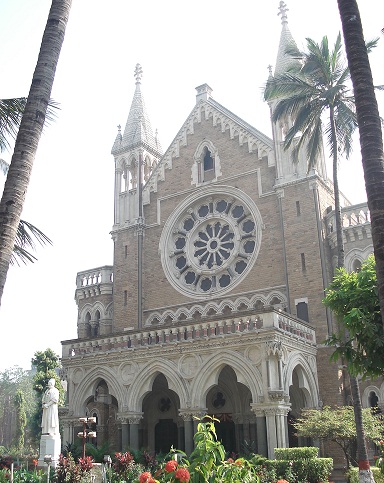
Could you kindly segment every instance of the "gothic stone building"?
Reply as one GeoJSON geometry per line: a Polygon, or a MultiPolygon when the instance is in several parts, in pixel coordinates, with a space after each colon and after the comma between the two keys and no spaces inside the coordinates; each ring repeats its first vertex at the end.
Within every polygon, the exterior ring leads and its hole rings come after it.
{"type": "MultiPolygon", "coordinates": [[[[141,90],[141,67],[135,70],[136,86],[125,129],[117,134],[112,150],[115,162],[114,222],[112,230],[114,245],[114,264],[81,272],[77,274],[78,339],[63,341],[62,366],[68,383],[67,406],[60,411],[64,442],[73,442],[80,428],[79,416],[97,416],[97,444],[108,441],[116,451],[143,447],[158,451],[168,451],[171,446],[191,452],[197,416],[214,415],[220,420],[216,430],[228,451],[240,451],[244,441],[251,442],[255,451],[273,457],[274,448],[300,444],[291,430],[291,423],[303,408],[343,402],[343,371],[329,362],[329,351],[322,343],[333,329],[331,315],[321,303],[335,263],[335,243],[332,183],[327,178],[324,158],[319,159],[317,169],[308,173],[305,155],[301,153],[299,163],[293,166],[289,152],[282,149],[286,123],[273,125],[273,140],[215,101],[207,84],[197,87],[196,104],[164,154],[148,118],[141,90]]],[[[344,199],[343,217],[347,268],[353,270],[373,251],[366,204],[352,206],[344,199]]],[[[275,72],[285,68],[285,46],[291,39],[285,11],[282,7],[282,31],[275,72]]],[[[366,405],[371,398],[384,402],[383,389],[368,384],[362,395],[366,405]]]]}

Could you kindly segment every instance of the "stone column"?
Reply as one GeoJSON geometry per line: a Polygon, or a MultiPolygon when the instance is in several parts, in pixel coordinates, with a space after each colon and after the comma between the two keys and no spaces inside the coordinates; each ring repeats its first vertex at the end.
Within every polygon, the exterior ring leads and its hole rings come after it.
{"type": "Polygon", "coordinates": [[[194,444],[193,438],[194,434],[193,429],[193,421],[192,414],[190,413],[182,413],[180,414],[184,422],[184,450],[187,455],[191,454],[193,450],[194,444]]]}
{"type": "Polygon", "coordinates": [[[129,432],[128,419],[124,417],[123,417],[119,420],[121,420],[121,447],[122,451],[126,450],[130,445],[129,440],[129,432]]]}
{"type": "Polygon", "coordinates": [[[283,448],[288,447],[288,431],[287,416],[289,411],[289,407],[279,406],[276,410],[276,418],[277,440],[278,446],[276,447],[283,448]]]}
{"type": "Polygon", "coordinates": [[[140,421],[143,417],[142,414],[134,416],[130,415],[128,421],[129,421],[130,435],[130,447],[134,450],[139,450],[139,427],[140,421]]]}
{"type": "Polygon", "coordinates": [[[268,459],[274,459],[274,448],[278,447],[277,433],[276,422],[276,408],[264,408],[266,419],[266,425],[268,453],[268,459]]]}

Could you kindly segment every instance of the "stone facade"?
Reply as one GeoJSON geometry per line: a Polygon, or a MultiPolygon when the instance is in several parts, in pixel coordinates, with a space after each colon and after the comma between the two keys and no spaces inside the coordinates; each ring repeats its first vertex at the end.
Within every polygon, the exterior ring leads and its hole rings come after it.
{"type": "MultiPolygon", "coordinates": [[[[342,369],[329,361],[330,350],[322,344],[332,329],[332,316],[323,306],[324,289],[331,279],[335,254],[332,183],[327,178],[324,157],[319,158],[317,169],[307,173],[304,153],[296,167],[292,166],[289,152],[283,150],[283,126],[273,126],[273,140],[239,118],[212,98],[212,90],[207,84],[197,87],[196,104],[164,155],[157,137],[153,135],[141,92],[141,66],[136,66],[136,87],[125,130],[119,129],[112,151],[115,161],[115,209],[112,236],[114,243],[114,264],[79,273],[77,277],[78,339],[63,342],[62,365],[68,383],[67,406],[60,411],[65,442],[74,440],[78,430],[78,418],[85,415],[97,417],[98,444],[108,441],[115,450],[144,447],[158,451],[166,451],[172,446],[191,452],[197,418],[209,413],[219,418],[218,433],[228,451],[240,451],[245,440],[259,453],[273,457],[275,447],[301,444],[294,435],[291,424],[303,408],[342,403],[345,386],[342,369]]],[[[347,266],[354,270],[372,251],[368,210],[365,204],[352,206],[345,199],[344,218],[347,266]]],[[[363,395],[364,404],[371,404],[377,394],[379,404],[384,404],[384,387],[368,385],[363,395]]],[[[287,37],[287,24],[283,22],[283,42],[287,37]]]]}

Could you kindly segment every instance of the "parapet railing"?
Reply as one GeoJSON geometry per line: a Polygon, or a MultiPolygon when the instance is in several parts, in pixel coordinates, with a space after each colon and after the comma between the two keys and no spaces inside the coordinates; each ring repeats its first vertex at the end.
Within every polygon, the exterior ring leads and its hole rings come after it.
{"type": "Polygon", "coordinates": [[[309,325],[282,312],[272,311],[246,317],[240,317],[224,320],[206,321],[196,321],[179,326],[162,326],[154,328],[149,327],[140,331],[134,330],[124,333],[89,339],[80,339],[63,342],[63,359],[91,354],[115,351],[129,350],[174,344],[180,344],[198,340],[204,340],[225,337],[235,337],[251,333],[257,334],[266,329],[277,329],[290,337],[311,345],[316,345],[315,330],[309,325]]]}

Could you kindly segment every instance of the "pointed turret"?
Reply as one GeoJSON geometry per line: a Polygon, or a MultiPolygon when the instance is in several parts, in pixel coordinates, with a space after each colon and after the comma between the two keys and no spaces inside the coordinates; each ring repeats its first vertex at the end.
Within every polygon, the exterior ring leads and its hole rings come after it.
{"type": "Polygon", "coordinates": [[[154,154],[160,157],[162,153],[162,149],[156,135],[153,134],[151,124],[146,110],[143,96],[141,90],[142,68],[140,64],[136,64],[135,72],[136,86],[128,117],[122,137],[119,143],[119,133],[118,135],[112,149],[112,154],[115,154],[115,150],[129,150],[140,145],[154,154]]]}
{"type": "Polygon", "coordinates": [[[115,162],[115,226],[132,225],[143,222],[142,211],[142,197],[143,187],[150,177],[152,172],[162,157],[162,149],[157,137],[157,130],[154,135],[146,109],[141,90],[142,67],[137,63],[134,73],[136,85],[134,94],[123,135],[120,124],[112,149],[115,162]]]}
{"type": "MultiPolygon", "coordinates": [[[[322,152],[317,162],[316,169],[308,173],[308,166],[306,152],[306,145],[304,145],[299,154],[299,158],[297,163],[292,163],[292,146],[286,151],[284,144],[285,137],[287,133],[292,126],[292,120],[290,116],[286,116],[276,121],[272,121],[272,126],[273,138],[275,146],[276,172],[276,185],[281,185],[317,174],[323,179],[327,179],[324,153],[322,152]]],[[[286,3],[282,0],[280,0],[278,14],[281,18],[282,28],[274,73],[272,76],[272,67],[268,66],[269,73],[268,82],[279,77],[290,69],[293,65],[299,65],[299,60],[295,59],[288,53],[290,49],[297,49],[296,43],[289,29],[287,15],[288,9],[286,3]]],[[[271,117],[280,99],[276,98],[268,101],[271,111],[271,117]]]]}
{"type": "Polygon", "coordinates": [[[274,74],[275,76],[282,73],[286,71],[292,63],[292,59],[287,54],[287,48],[292,47],[296,47],[296,44],[288,26],[288,19],[287,14],[288,10],[287,6],[284,1],[281,0],[279,4],[279,10],[278,15],[281,15],[282,28],[277,56],[276,61],[274,74]]]}

